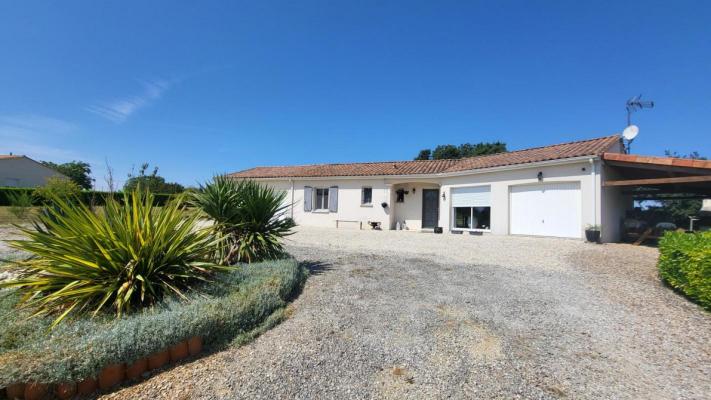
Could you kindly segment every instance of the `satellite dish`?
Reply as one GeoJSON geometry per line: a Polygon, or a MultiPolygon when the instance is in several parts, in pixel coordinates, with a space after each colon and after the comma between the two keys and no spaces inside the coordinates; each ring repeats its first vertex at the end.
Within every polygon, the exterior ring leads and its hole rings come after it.
{"type": "Polygon", "coordinates": [[[629,126],[625,128],[622,134],[623,138],[629,141],[633,140],[638,135],[639,131],[639,127],[635,125],[629,125],[629,126]]]}

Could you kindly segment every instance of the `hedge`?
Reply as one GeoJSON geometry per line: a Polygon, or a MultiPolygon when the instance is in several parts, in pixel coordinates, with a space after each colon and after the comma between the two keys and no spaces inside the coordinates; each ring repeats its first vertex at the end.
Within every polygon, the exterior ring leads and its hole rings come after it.
{"type": "Polygon", "coordinates": [[[711,312],[711,232],[706,232],[689,234],[681,232],[667,232],[659,243],[660,255],[658,265],[661,278],[669,285],[711,312]]]}
{"type": "Polygon", "coordinates": [[[142,312],[116,319],[105,316],[92,319],[88,317],[60,324],[53,330],[47,330],[53,318],[27,318],[29,311],[19,311],[14,308],[18,294],[10,289],[0,293],[0,388],[18,382],[34,382],[50,384],[77,381],[97,375],[103,366],[115,363],[131,363],[193,336],[203,336],[206,349],[218,349],[235,341],[239,344],[274,319],[274,315],[281,315],[286,304],[300,289],[306,277],[306,271],[292,259],[285,259],[245,265],[223,275],[185,300],[171,300],[142,312]]]}
{"type": "MultiPolygon", "coordinates": [[[[42,199],[34,195],[35,188],[0,187],[0,206],[11,206],[11,201],[10,200],[13,195],[18,195],[24,193],[28,193],[32,199],[33,205],[38,206],[42,205],[42,199]]],[[[105,199],[112,194],[107,192],[89,190],[80,192],[80,200],[84,203],[99,206],[103,206],[105,203],[105,199]]],[[[172,194],[158,194],[153,194],[156,205],[162,206],[171,198],[172,194]]],[[[122,194],[119,192],[114,192],[113,197],[120,201],[122,194]]]]}

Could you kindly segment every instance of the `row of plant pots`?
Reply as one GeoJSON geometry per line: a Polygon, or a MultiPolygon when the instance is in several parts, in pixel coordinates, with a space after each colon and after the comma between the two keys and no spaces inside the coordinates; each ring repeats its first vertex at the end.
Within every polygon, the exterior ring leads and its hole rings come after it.
{"type": "Polygon", "coordinates": [[[202,352],[203,338],[199,336],[195,336],[149,356],[138,360],[130,364],[113,364],[105,366],[97,377],[90,377],[78,382],[64,383],[53,385],[36,383],[18,384],[11,385],[5,389],[5,394],[8,399],[42,400],[54,397],[64,400],[93,393],[96,389],[107,390],[125,381],[138,380],[147,372],[161,368],[168,364],[180,361],[190,356],[195,356],[202,352]]]}

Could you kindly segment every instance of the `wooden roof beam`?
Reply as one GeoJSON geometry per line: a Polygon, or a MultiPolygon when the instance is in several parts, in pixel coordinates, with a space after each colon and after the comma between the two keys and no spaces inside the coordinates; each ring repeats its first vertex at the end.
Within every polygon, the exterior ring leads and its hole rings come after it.
{"type": "Polygon", "coordinates": [[[607,187],[630,186],[666,185],[671,184],[690,183],[711,182],[711,175],[706,175],[702,176],[694,176],[676,177],[662,178],[640,179],[618,180],[609,180],[604,182],[603,186],[607,187]]]}

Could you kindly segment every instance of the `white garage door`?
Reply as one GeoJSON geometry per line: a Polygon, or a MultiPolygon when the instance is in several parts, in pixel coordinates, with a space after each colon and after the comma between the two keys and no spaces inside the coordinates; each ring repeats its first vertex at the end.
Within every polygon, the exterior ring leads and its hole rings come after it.
{"type": "Polygon", "coordinates": [[[510,233],[514,234],[580,238],[582,233],[581,222],[581,204],[580,183],[551,183],[510,187],[510,233]]]}

